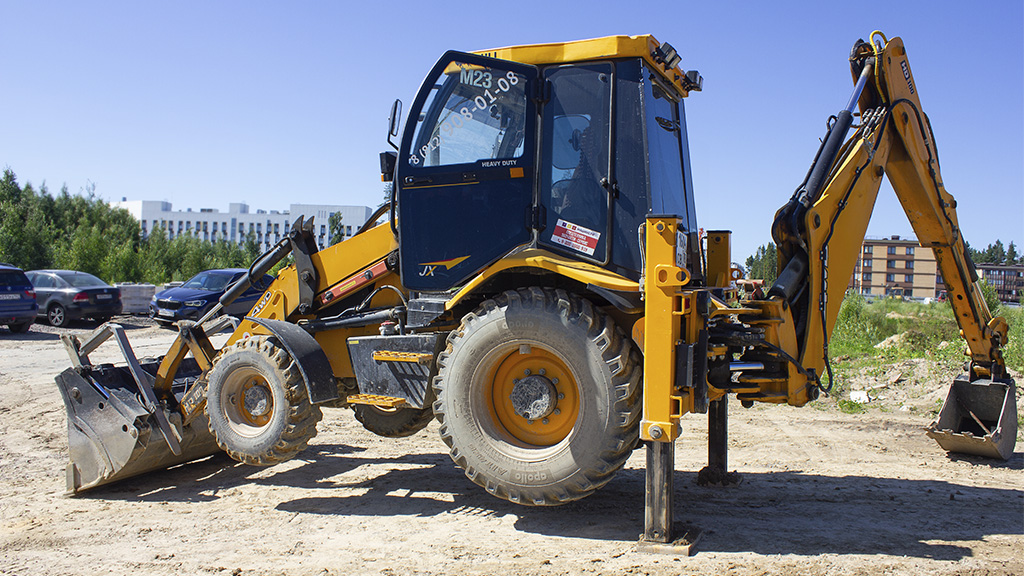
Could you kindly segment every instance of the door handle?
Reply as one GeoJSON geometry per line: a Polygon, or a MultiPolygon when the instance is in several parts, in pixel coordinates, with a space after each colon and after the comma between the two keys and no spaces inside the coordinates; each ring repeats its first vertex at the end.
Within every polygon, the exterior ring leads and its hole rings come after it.
{"type": "Polygon", "coordinates": [[[411,176],[407,176],[404,180],[405,184],[409,185],[424,184],[430,183],[433,181],[432,178],[425,176],[421,177],[411,176]]]}

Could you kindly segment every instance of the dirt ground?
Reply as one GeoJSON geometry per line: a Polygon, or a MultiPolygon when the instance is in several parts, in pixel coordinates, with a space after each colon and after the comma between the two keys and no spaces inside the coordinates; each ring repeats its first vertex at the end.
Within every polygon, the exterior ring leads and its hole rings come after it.
{"type": "MultiPolygon", "coordinates": [[[[309,449],[294,460],[268,469],[246,467],[221,456],[132,479],[75,498],[64,497],[67,450],[65,409],[52,378],[70,364],[54,329],[36,325],[24,336],[0,329],[0,572],[4,576],[83,574],[205,574],[246,575],[627,574],[634,575],[727,574],[731,575],[1024,574],[1024,442],[1008,463],[945,454],[922,431],[929,417],[919,410],[875,409],[848,415],[835,409],[730,406],[730,468],[743,475],[740,486],[698,487],[695,474],[706,462],[706,418],[690,414],[676,446],[676,519],[705,532],[694,557],[638,553],[635,542],[643,527],[644,450],[638,450],[607,488],[582,501],[558,508],[526,508],[494,499],[469,481],[451,461],[437,435],[437,422],[412,438],[389,440],[366,433],[347,410],[328,410],[309,449]]],[[[140,357],[163,353],[174,333],[131,318],[121,318],[140,357]]],[[[948,383],[935,383],[912,395],[923,405],[933,404],[948,383]]],[[[110,342],[93,355],[94,360],[116,360],[118,348],[110,342]]],[[[74,332],[88,333],[90,325],[73,327],[74,332]]]]}

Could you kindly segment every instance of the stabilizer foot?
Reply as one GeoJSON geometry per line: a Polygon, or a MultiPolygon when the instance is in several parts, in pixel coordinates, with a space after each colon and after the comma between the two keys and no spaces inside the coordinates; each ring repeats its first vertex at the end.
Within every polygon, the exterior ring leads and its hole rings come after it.
{"type": "Polygon", "coordinates": [[[697,551],[697,545],[704,533],[702,529],[679,524],[675,524],[672,530],[672,534],[681,534],[681,536],[670,542],[651,541],[641,535],[637,547],[638,552],[676,555],[693,556],[697,551]]]}

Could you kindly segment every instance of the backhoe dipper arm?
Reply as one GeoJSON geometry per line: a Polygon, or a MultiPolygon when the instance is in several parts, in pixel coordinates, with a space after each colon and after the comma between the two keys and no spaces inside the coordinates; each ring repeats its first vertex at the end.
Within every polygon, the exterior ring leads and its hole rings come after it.
{"type": "Polygon", "coordinates": [[[779,250],[779,278],[769,293],[769,299],[784,299],[795,326],[798,350],[786,350],[807,370],[817,375],[821,388],[831,388],[831,370],[828,363],[828,343],[849,281],[857,261],[883,174],[888,176],[922,246],[933,250],[971,357],[971,378],[1000,378],[1006,373],[1000,348],[1006,343],[1007,325],[1004,319],[992,317],[977,283],[978,276],[968,255],[955,211],[956,202],[943,186],[934,138],[920,102],[901,38],[888,39],[876,31],[870,44],[859,40],[851,54],[851,67],[857,87],[848,107],[836,116],[806,179],[776,216],[772,231],[779,250]],[[854,105],[860,105],[861,121],[856,132],[840,146],[851,124],[854,105]],[[819,379],[828,371],[828,385],[819,379]]]}

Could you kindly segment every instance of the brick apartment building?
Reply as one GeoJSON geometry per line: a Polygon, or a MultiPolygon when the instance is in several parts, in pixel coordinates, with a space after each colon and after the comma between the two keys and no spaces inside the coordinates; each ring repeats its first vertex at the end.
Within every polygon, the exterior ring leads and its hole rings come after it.
{"type": "Polygon", "coordinates": [[[975,264],[980,276],[984,278],[988,284],[995,289],[1000,301],[1020,304],[1024,291],[1024,265],[988,264],[975,264]]]}
{"type": "MultiPolygon", "coordinates": [[[[915,239],[903,239],[896,235],[881,239],[865,239],[848,288],[864,295],[881,296],[897,296],[917,298],[938,297],[946,288],[931,248],[921,247],[915,239]]],[[[976,264],[977,274],[995,289],[1001,302],[1019,303],[1024,295],[1024,266],[1014,265],[976,264]]]]}
{"type": "Polygon", "coordinates": [[[920,246],[916,239],[903,239],[895,235],[885,239],[864,239],[861,251],[861,257],[855,265],[854,272],[849,284],[849,288],[865,295],[880,296],[897,296],[919,298],[937,297],[944,288],[934,255],[930,248],[920,246]]]}

